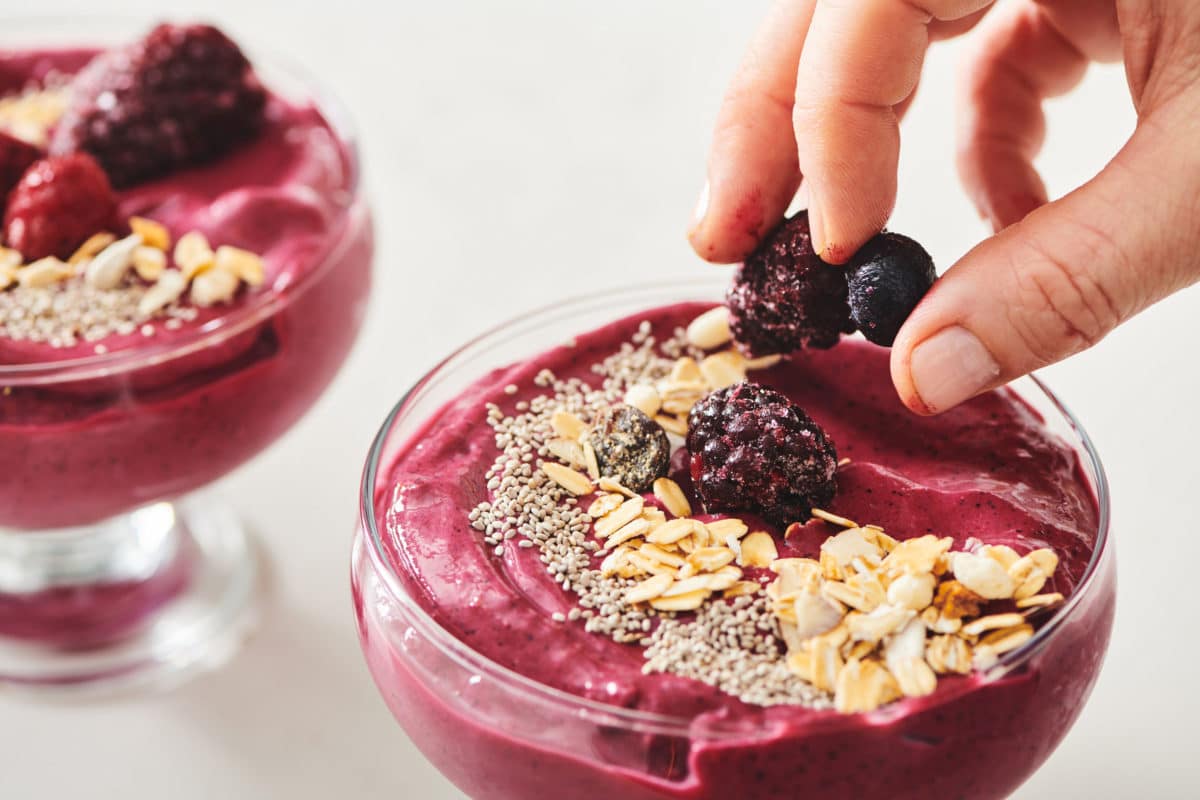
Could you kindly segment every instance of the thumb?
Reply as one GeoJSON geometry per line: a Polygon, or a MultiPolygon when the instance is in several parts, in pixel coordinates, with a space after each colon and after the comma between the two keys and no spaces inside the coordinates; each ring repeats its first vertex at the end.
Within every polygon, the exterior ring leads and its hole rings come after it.
{"type": "Polygon", "coordinates": [[[1190,122],[1178,127],[1169,124],[1143,125],[1099,176],[1065,197],[1040,208],[970,251],[937,282],[898,334],[891,355],[892,378],[904,403],[919,414],[939,413],[983,392],[1096,344],[1111,330],[1149,305],[1196,280],[1200,218],[1194,213],[1200,188],[1200,166],[1181,137],[1195,127],[1190,122]]]}

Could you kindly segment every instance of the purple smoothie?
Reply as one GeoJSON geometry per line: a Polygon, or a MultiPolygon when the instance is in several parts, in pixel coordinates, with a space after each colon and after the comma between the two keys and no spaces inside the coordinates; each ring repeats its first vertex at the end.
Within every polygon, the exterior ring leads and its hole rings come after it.
{"type": "MultiPolygon", "coordinates": [[[[118,192],[120,216],[142,215],[167,225],[174,238],[196,229],[215,245],[230,244],[262,254],[267,279],[260,289],[240,293],[231,304],[206,309],[174,331],[153,321],[154,334],[113,335],[101,341],[108,352],[98,355],[92,342],[64,348],[0,337],[0,473],[0,526],[31,531],[92,523],[143,504],[176,496],[220,477],[270,444],[310,408],[344,360],[364,316],[374,242],[369,216],[359,190],[358,162],[353,145],[313,100],[270,94],[262,133],[222,158],[118,192]]],[[[54,589],[32,596],[0,596],[0,635],[78,642],[80,630],[112,636],[136,623],[186,580],[186,570],[171,567],[145,583],[54,589]]],[[[0,54],[0,92],[13,91],[52,72],[71,75],[96,51],[75,49],[0,54]]]]}
{"type": "MultiPolygon", "coordinates": [[[[1042,763],[1069,729],[1096,678],[1111,626],[1115,590],[1110,556],[1088,577],[1087,594],[1036,653],[1001,677],[943,678],[933,696],[899,702],[868,715],[842,715],[795,706],[752,707],[703,683],[671,675],[642,673],[642,649],[585,632],[582,622],[555,622],[551,614],[568,612],[575,603],[548,575],[536,552],[509,544],[498,559],[470,526],[467,513],[487,496],[484,475],[496,454],[492,431],[483,421],[486,401],[505,409],[538,393],[531,378],[544,367],[561,377],[594,380],[589,368],[630,338],[640,321],[648,318],[661,338],[707,307],[686,303],[641,314],[577,337],[574,347],[561,347],[484,377],[443,408],[382,470],[374,494],[386,564],[374,563],[361,542],[356,549],[355,594],[363,646],[377,682],[397,718],[430,759],[473,798],[516,799],[571,787],[571,798],[770,798],[811,794],[825,798],[1006,797],[1042,763]],[[569,696],[678,719],[665,725],[599,724],[567,699],[535,702],[526,691],[474,676],[479,666],[451,662],[422,636],[378,574],[380,567],[396,574],[405,594],[475,655],[569,696]]],[[[1059,553],[1062,564],[1049,591],[1081,592],[1100,528],[1097,502],[1075,451],[1047,430],[1038,414],[1008,390],[987,394],[936,418],[917,418],[902,407],[888,380],[887,351],[855,340],[832,349],[799,354],[754,378],[786,393],[824,427],[850,464],[839,472],[839,491],[830,511],[882,525],[898,539],[933,533],[1029,550],[1049,545],[1059,553]]],[[[816,522],[786,543],[777,535],[781,555],[812,555],[830,530],[816,522]]]]}

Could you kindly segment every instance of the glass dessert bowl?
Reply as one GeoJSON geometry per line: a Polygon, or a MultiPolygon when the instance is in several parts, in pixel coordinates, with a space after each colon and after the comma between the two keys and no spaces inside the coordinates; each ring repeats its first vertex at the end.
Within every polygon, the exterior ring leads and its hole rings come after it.
{"type": "MultiPolygon", "coordinates": [[[[302,73],[269,59],[254,60],[254,86],[266,88],[262,123],[226,153],[116,184],[116,231],[101,231],[73,257],[13,259],[10,285],[0,295],[0,486],[0,682],[24,688],[97,688],[172,682],[231,655],[253,620],[257,570],[255,548],[234,513],[199,489],[256,455],[291,427],[316,401],[347,355],[363,320],[374,244],[369,211],[362,192],[355,134],[341,105],[302,73]],[[97,282],[94,269],[136,244],[137,258],[127,258],[117,279],[97,282]],[[21,279],[39,265],[62,271],[54,284],[21,279]],[[165,286],[170,299],[145,303],[165,286]],[[229,265],[236,261],[249,271],[239,275],[229,265]]],[[[11,129],[13,108],[50,85],[61,86],[105,47],[125,46],[148,28],[104,19],[70,24],[13,22],[0,37],[0,128],[11,129]]],[[[6,221],[6,245],[13,246],[14,229],[6,221]]],[[[55,153],[53,122],[49,132],[51,158],[55,153]]]]}
{"type": "MultiPolygon", "coordinates": [[[[554,458],[533,452],[514,472],[487,472],[495,458],[486,404],[529,403],[530,379],[545,365],[577,376],[630,339],[643,317],[663,339],[721,296],[718,281],[673,282],[566,301],[498,327],[451,355],[411,389],[386,420],[366,462],[351,572],[357,622],[367,663],[388,707],[421,751],[468,796],[517,800],[570,787],[571,798],[769,798],[810,794],[830,798],[1005,797],[1047,759],[1076,719],[1098,675],[1113,621],[1115,578],[1104,473],[1093,447],[1073,417],[1037,379],[1025,379],[961,412],[931,419],[905,417],[887,382],[886,356],[856,341],[799,361],[834,398],[822,410],[846,408],[844,422],[813,413],[844,449],[834,512],[870,514],[900,540],[927,533],[914,526],[924,508],[939,508],[945,526],[977,521],[984,542],[1030,549],[1052,543],[1063,561],[1053,583],[1067,598],[1041,611],[1022,643],[959,671],[940,668],[936,690],[922,696],[905,696],[864,713],[842,713],[826,701],[759,701],[738,681],[759,663],[706,679],[660,668],[670,649],[650,635],[654,664],[637,645],[584,631],[613,609],[574,604],[592,588],[516,530],[482,524],[509,476],[554,458]],[[1014,523],[1004,485],[1031,508],[1046,508],[1036,494],[1053,471],[1073,521],[1038,529],[1031,537],[992,535],[1014,523]],[[925,446],[902,433],[877,449],[870,441],[907,419],[918,433],[941,432],[965,452],[900,463],[899,453],[925,446]],[[860,403],[833,390],[835,376],[854,385],[880,371],[878,396],[864,384],[860,403]],[[995,411],[1023,423],[1019,431],[990,430],[982,421],[995,411]],[[877,492],[905,471],[914,480],[909,493],[877,492]],[[863,414],[893,407],[897,412],[876,424],[863,414]],[[885,452],[896,456],[896,471],[873,464],[885,452]],[[1043,474],[1036,465],[1054,452],[1059,466],[1043,474]],[[462,433],[469,418],[486,430],[477,438],[462,433]],[[1028,484],[1013,479],[1013,468],[1030,470],[1028,484]],[[991,436],[1008,456],[993,458],[991,436]]],[[[774,536],[780,555],[789,557],[839,529],[817,520],[792,537],[774,536]]],[[[971,546],[969,533],[956,534],[955,550],[971,546]]],[[[782,385],[788,379],[767,371],[765,381],[782,385]]],[[[682,642],[712,655],[705,642],[682,642]]],[[[579,510],[593,501],[580,489],[579,510]]],[[[504,444],[516,428],[496,432],[504,444]]],[[[676,461],[672,473],[688,489],[676,461]]]]}

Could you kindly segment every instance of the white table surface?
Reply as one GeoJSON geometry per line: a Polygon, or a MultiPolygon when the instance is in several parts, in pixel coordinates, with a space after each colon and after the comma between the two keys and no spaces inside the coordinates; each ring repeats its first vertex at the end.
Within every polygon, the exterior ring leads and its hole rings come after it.
{"type": "MultiPolygon", "coordinates": [[[[361,342],[336,382],[308,417],[269,451],[219,484],[261,539],[271,572],[264,624],[232,664],[166,695],[78,705],[0,697],[0,798],[20,798],[462,798],[411,746],[378,698],[360,657],[352,622],[347,565],[359,473],[370,438],[390,405],[438,357],[468,336],[521,310],[591,288],[710,269],[692,256],[682,235],[702,179],[705,149],[719,94],[766,3],[691,0],[395,3],[212,0],[196,6],[249,42],[301,58],[346,100],[361,127],[379,230],[376,292],[361,342]]],[[[1200,767],[1190,718],[1200,707],[1194,674],[1200,648],[1190,605],[1200,551],[1196,475],[1200,293],[1191,290],[1144,314],[1090,352],[1045,373],[1095,437],[1113,483],[1122,589],[1112,650],[1092,700],[1063,746],[1017,798],[1194,798],[1200,795],[1200,767]]],[[[951,158],[953,79],[964,48],[954,43],[934,49],[904,137],[899,206],[892,226],[925,242],[943,268],[984,234],[957,183],[951,158]]],[[[1041,162],[1054,195],[1095,173],[1130,131],[1134,118],[1120,67],[1094,68],[1079,92],[1050,106],[1050,136],[1041,162]]],[[[93,3],[43,0],[37,12],[86,13],[93,3]]],[[[108,0],[105,9],[156,12],[164,6],[144,0],[108,0]]]]}

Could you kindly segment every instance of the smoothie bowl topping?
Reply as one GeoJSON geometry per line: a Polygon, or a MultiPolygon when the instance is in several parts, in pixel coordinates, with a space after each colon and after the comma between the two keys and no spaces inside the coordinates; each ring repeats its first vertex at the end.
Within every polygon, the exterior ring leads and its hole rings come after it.
{"type": "Polygon", "coordinates": [[[141,185],[219,160],[251,140],[264,126],[266,93],[238,46],[212,26],[163,24],[131,44],[99,52],[73,76],[53,71],[0,98],[0,208],[4,212],[0,257],[0,337],[64,348],[141,330],[147,337],[156,334],[158,319],[171,329],[197,317],[197,310],[231,302],[244,286],[256,288],[265,281],[263,260],[254,252],[225,244],[213,248],[201,231],[184,228],[174,244],[169,228],[139,208],[162,206],[161,191],[146,190],[144,205],[138,194],[141,185]]]}
{"type": "Polygon", "coordinates": [[[730,315],[718,306],[659,343],[647,323],[615,353],[593,366],[600,388],[542,370],[532,382],[542,393],[513,402],[510,413],[490,402],[486,414],[500,452],[486,475],[489,498],[470,511],[470,522],[499,559],[534,550],[571,605],[553,619],[644,649],[644,673],[669,673],[707,683],[748,703],[763,706],[790,704],[849,713],[870,711],[899,699],[933,694],[941,678],[985,670],[1032,638],[1038,614],[1061,603],[1064,596],[1049,590],[1059,559],[1048,547],[1020,553],[1008,546],[929,535],[897,540],[876,525],[862,525],[823,508],[837,492],[838,471],[847,466],[820,425],[781,394],[749,378],[780,363],[778,355],[750,359],[732,346],[730,315]]]}

